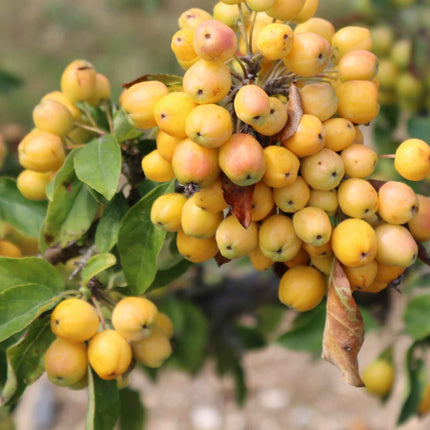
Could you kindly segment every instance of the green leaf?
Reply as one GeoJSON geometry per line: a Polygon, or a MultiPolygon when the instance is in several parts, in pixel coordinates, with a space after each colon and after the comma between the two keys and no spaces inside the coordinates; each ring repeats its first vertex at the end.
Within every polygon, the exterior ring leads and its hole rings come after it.
{"type": "Polygon", "coordinates": [[[83,182],[104,196],[107,200],[111,200],[117,191],[121,169],[121,151],[116,139],[113,135],[108,134],[91,141],[84,146],[80,151],[76,153],[74,160],[74,165],[77,177],[83,182]]]}
{"type": "Polygon", "coordinates": [[[30,326],[28,330],[17,343],[7,349],[7,379],[2,391],[0,404],[11,404],[15,403],[24,391],[26,387],[38,379],[44,371],[43,359],[45,352],[55,337],[51,330],[49,317],[46,317],[38,319],[30,326]]]}
{"type": "Polygon", "coordinates": [[[162,302],[159,306],[160,311],[167,314],[171,320],[173,324],[175,331],[175,335],[180,335],[184,332],[186,324],[186,317],[182,306],[182,302],[176,299],[167,299],[162,302]]]}
{"type": "Polygon", "coordinates": [[[277,328],[281,322],[286,310],[285,306],[281,305],[267,305],[262,307],[258,310],[259,324],[259,328],[263,334],[267,334],[271,332],[277,328]]]}
{"type": "Polygon", "coordinates": [[[145,425],[145,410],[144,406],[141,401],[139,392],[128,388],[126,388],[119,391],[120,403],[120,413],[119,426],[120,430],[143,430],[145,425]]]}
{"type": "Polygon", "coordinates": [[[4,70],[0,70],[0,93],[7,93],[21,86],[22,86],[24,81],[19,77],[4,70]]]}
{"type": "Polygon", "coordinates": [[[242,366],[238,359],[236,360],[232,368],[232,371],[235,383],[235,396],[236,400],[239,405],[243,405],[246,399],[247,394],[247,390],[245,378],[245,374],[242,366]]]}
{"type": "Polygon", "coordinates": [[[84,284],[88,284],[89,280],[93,277],[116,264],[116,258],[114,254],[108,253],[101,253],[103,254],[98,254],[90,258],[82,271],[81,277],[84,284]]]}
{"type": "Polygon", "coordinates": [[[413,298],[408,304],[404,316],[404,321],[406,330],[413,339],[418,340],[422,339],[430,335],[430,321],[429,317],[430,313],[430,294],[423,294],[413,298]]]}
{"type": "Polygon", "coordinates": [[[114,114],[113,121],[114,134],[118,142],[123,142],[132,139],[137,138],[142,135],[142,131],[138,130],[134,126],[130,124],[124,111],[121,109],[114,114]]]}
{"type": "Polygon", "coordinates": [[[38,237],[40,228],[46,213],[46,202],[37,202],[26,199],[17,188],[14,180],[2,177],[4,178],[0,178],[0,219],[11,224],[26,234],[33,237],[38,237]]]}
{"type": "Polygon", "coordinates": [[[64,289],[64,282],[62,276],[55,267],[43,259],[35,257],[27,257],[14,259],[5,257],[0,257],[0,292],[1,292],[10,288],[26,284],[36,283],[44,286],[51,290],[55,293],[60,292],[64,289]]]}
{"type": "Polygon", "coordinates": [[[407,378],[406,387],[406,391],[402,407],[397,422],[398,425],[402,424],[413,416],[417,414],[418,407],[427,382],[427,376],[426,367],[424,361],[420,358],[415,358],[415,350],[418,344],[414,343],[409,349],[407,353],[406,368],[406,374],[407,378]]]}
{"type": "Polygon", "coordinates": [[[74,177],[69,183],[65,182],[60,182],[54,190],[53,199],[49,204],[44,229],[44,234],[45,240],[48,245],[59,245],[63,247],[72,241],[79,239],[90,227],[98,208],[98,203],[91,195],[87,186],[74,177]]]}
{"type": "Polygon", "coordinates": [[[158,270],[154,280],[151,284],[147,291],[151,291],[162,287],[167,285],[173,281],[177,279],[187,272],[193,264],[187,260],[183,259],[173,266],[167,269],[163,270],[158,270]]]}
{"type": "Polygon", "coordinates": [[[103,380],[91,369],[89,369],[88,380],[89,378],[89,395],[85,430],[110,430],[114,429],[120,411],[119,406],[120,398],[116,380],[108,381],[103,380]]]}
{"type": "Polygon", "coordinates": [[[411,117],[407,122],[407,129],[409,136],[427,141],[430,135],[430,117],[426,116],[417,116],[415,117],[411,117]]]}
{"type": "Polygon", "coordinates": [[[258,328],[250,327],[242,325],[236,325],[235,328],[236,333],[239,335],[241,342],[244,348],[250,350],[255,349],[259,349],[265,347],[267,343],[263,335],[258,328]]]}
{"type": "Polygon", "coordinates": [[[322,348],[323,331],[325,323],[326,307],[324,302],[314,309],[304,313],[298,314],[293,324],[293,328],[280,336],[276,342],[288,349],[310,352],[311,353],[319,353],[322,348]]]}
{"type": "Polygon", "coordinates": [[[121,221],[129,208],[129,207],[125,198],[121,193],[114,197],[106,208],[97,226],[95,237],[95,243],[99,252],[109,252],[115,245],[117,243],[119,230],[121,221]]]}
{"type": "Polygon", "coordinates": [[[129,210],[123,219],[120,228],[118,236],[118,247],[124,274],[130,290],[132,294],[139,295],[144,293],[154,280],[157,272],[157,259],[165,238],[166,232],[159,229],[152,224],[150,217],[151,208],[154,201],[160,196],[173,190],[173,181],[160,185],[144,197],[129,210]]]}
{"type": "Polygon", "coordinates": [[[31,283],[23,285],[15,286],[3,291],[0,295],[0,342],[12,335],[24,329],[41,314],[54,306],[60,298],[55,291],[44,285],[35,283],[31,283]]]}

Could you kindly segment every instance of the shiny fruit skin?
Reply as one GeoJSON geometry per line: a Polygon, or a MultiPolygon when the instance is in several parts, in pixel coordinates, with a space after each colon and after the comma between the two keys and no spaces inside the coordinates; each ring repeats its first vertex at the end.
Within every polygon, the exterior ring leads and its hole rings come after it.
{"type": "Polygon", "coordinates": [[[367,28],[354,26],[348,26],[342,28],[336,32],[332,39],[332,50],[333,60],[335,64],[339,63],[342,57],[349,52],[360,50],[372,51],[373,44],[370,31],[367,28]]]}
{"type": "Polygon", "coordinates": [[[421,242],[426,242],[430,240],[430,198],[426,196],[418,194],[419,209],[417,215],[413,219],[409,221],[408,226],[411,233],[415,239],[421,242]]]}
{"type": "Polygon", "coordinates": [[[297,176],[297,177],[293,184],[284,187],[278,188],[273,189],[273,196],[275,204],[284,212],[289,213],[293,213],[305,207],[309,201],[310,195],[310,189],[307,183],[301,176],[297,176]]]}
{"type": "Polygon", "coordinates": [[[7,240],[0,240],[0,256],[5,257],[15,258],[19,258],[23,255],[22,254],[21,250],[14,244],[7,240]]]}
{"type": "Polygon", "coordinates": [[[332,230],[332,226],[329,218],[326,212],[322,209],[315,207],[309,206],[294,213],[293,218],[293,223],[294,229],[298,237],[304,242],[316,246],[321,246],[329,242],[332,230]]]}
{"type": "Polygon", "coordinates": [[[340,154],[344,164],[345,171],[345,175],[354,178],[365,178],[371,175],[375,170],[378,160],[378,154],[372,149],[360,143],[353,143],[346,148],[340,154]]]}
{"type": "Polygon", "coordinates": [[[265,12],[271,17],[283,21],[289,21],[295,18],[300,12],[303,8],[305,4],[306,0],[275,0],[273,6],[265,12]]]}
{"type": "Polygon", "coordinates": [[[90,98],[94,94],[96,87],[96,73],[92,64],[84,60],[75,60],[66,67],[61,77],[61,90],[70,102],[74,103],[78,101],[84,101],[90,98]]]}
{"type": "Polygon", "coordinates": [[[430,175],[430,146],[424,141],[420,139],[407,139],[398,146],[395,155],[394,165],[398,173],[405,178],[412,181],[419,181],[424,179],[430,175]]]}
{"type": "Polygon", "coordinates": [[[167,314],[160,312],[158,312],[156,319],[155,324],[158,329],[162,331],[169,340],[173,337],[174,331],[174,327],[173,323],[167,314]]]}
{"type": "Polygon", "coordinates": [[[213,17],[209,13],[204,10],[200,8],[190,8],[185,11],[179,16],[178,20],[178,24],[180,28],[191,28],[195,29],[200,23],[210,19],[213,17]]]}
{"type": "Polygon", "coordinates": [[[87,302],[83,300],[75,298],[71,298],[62,301],[55,307],[51,315],[51,330],[56,336],[64,339],[70,342],[78,343],[86,341],[93,337],[97,332],[99,325],[99,318],[94,307],[87,302]]]}
{"type": "Polygon", "coordinates": [[[126,297],[118,302],[113,310],[112,317],[112,323],[116,331],[128,341],[137,341],[148,337],[151,333],[155,324],[158,312],[157,307],[149,300],[143,297],[126,297]]]}
{"type": "Polygon", "coordinates": [[[53,177],[52,172],[37,172],[30,170],[25,170],[21,172],[17,178],[17,187],[23,196],[30,200],[37,201],[45,200],[46,198],[45,188],[52,178],[53,177]]]}
{"type": "Polygon", "coordinates": [[[366,180],[358,178],[350,178],[342,181],[338,189],[338,197],[339,205],[343,212],[347,215],[354,218],[369,218],[377,212],[378,208],[378,194],[371,184],[366,180]]]}
{"type": "Polygon", "coordinates": [[[201,263],[205,261],[209,260],[214,257],[218,253],[218,249],[216,241],[214,237],[207,239],[201,239],[186,235],[181,229],[177,234],[176,243],[179,253],[184,256],[184,258],[194,263],[201,263]]]}
{"type": "Polygon", "coordinates": [[[324,276],[316,269],[312,267],[299,265],[291,268],[283,275],[280,282],[278,295],[279,299],[282,303],[295,309],[300,312],[308,311],[316,307],[322,300],[326,293],[326,281],[324,276]]]}
{"type": "Polygon", "coordinates": [[[33,113],[32,115],[34,124],[37,129],[49,132],[63,138],[70,132],[73,126],[73,119],[72,115],[66,106],[62,105],[61,103],[54,100],[46,99],[48,100],[43,100],[33,109],[33,113]]]}
{"type": "Polygon", "coordinates": [[[98,375],[101,379],[108,380],[112,380],[125,373],[130,365],[132,358],[132,351],[128,342],[115,330],[105,330],[96,334],[89,343],[88,350],[88,361],[92,368],[98,375]]]}
{"type": "Polygon", "coordinates": [[[300,92],[304,114],[313,115],[317,117],[323,122],[332,117],[336,112],[338,108],[338,99],[332,86],[326,83],[321,83],[317,83],[307,84],[302,88],[300,92]]]}
{"type": "Polygon", "coordinates": [[[138,362],[152,368],[159,368],[163,363],[172,353],[172,349],[168,338],[162,330],[155,328],[149,337],[136,342],[132,342],[131,346],[133,353],[133,358],[138,362]]]}
{"type": "Polygon", "coordinates": [[[300,164],[299,160],[293,152],[286,148],[274,145],[268,145],[264,150],[266,169],[263,180],[268,186],[278,188],[290,185],[296,180],[300,164]]]}
{"type": "Polygon", "coordinates": [[[151,209],[151,222],[161,229],[170,232],[178,232],[181,228],[181,216],[183,207],[187,200],[186,197],[181,194],[175,193],[168,193],[157,198],[154,202],[151,209]]]}
{"type": "Polygon", "coordinates": [[[171,163],[162,157],[158,150],[154,150],[142,158],[141,165],[143,171],[145,175],[149,180],[157,182],[165,182],[170,180],[174,178],[175,176],[171,163]]]}
{"type": "Polygon", "coordinates": [[[378,359],[366,367],[362,375],[362,378],[365,385],[366,390],[370,393],[380,397],[385,397],[391,392],[394,382],[394,369],[391,363],[381,359],[378,359]]]}

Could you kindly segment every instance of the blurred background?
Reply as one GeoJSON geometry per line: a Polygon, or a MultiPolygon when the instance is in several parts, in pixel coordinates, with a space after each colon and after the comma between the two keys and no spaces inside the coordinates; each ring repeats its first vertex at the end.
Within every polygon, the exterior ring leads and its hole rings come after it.
{"type": "MultiPolygon", "coordinates": [[[[170,40],[177,27],[177,18],[186,8],[199,7],[211,12],[214,2],[210,0],[74,0],[0,0],[0,131],[9,142],[17,140],[32,128],[31,112],[45,93],[59,89],[60,76],[66,65],[76,58],[85,58],[111,80],[113,100],[117,99],[122,90],[121,85],[147,73],[183,73],[170,50],[170,40]]],[[[146,407],[147,430],[393,430],[404,394],[405,378],[399,373],[392,396],[384,404],[363,390],[350,387],[343,382],[337,370],[319,358],[319,349],[313,355],[296,348],[295,353],[278,345],[253,349],[245,354],[243,364],[249,390],[247,401],[242,408],[235,401],[235,380],[230,376],[221,378],[216,375],[215,364],[209,360],[195,376],[169,368],[162,371],[157,382],[143,373],[131,381],[131,387],[139,390],[146,407]]],[[[15,411],[15,425],[18,430],[54,429],[68,430],[85,428],[86,392],[56,388],[43,378],[29,388],[15,411]]],[[[383,44],[386,37],[394,39],[412,35],[420,16],[422,26],[430,28],[429,5],[426,1],[418,2],[420,8],[412,12],[408,8],[411,1],[399,0],[395,2],[405,9],[393,9],[393,0],[359,0],[344,2],[336,0],[321,0],[317,15],[331,20],[337,26],[360,23],[386,29],[388,24],[395,22],[405,27],[390,26],[389,35],[380,30],[378,40],[383,44]],[[393,14],[405,17],[405,22],[391,21],[393,14]],[[374,5],[386,8],[386,16],[379,14],[374,5]]],[[[374,299],[373,315],[382,315],[386,325],[379,331],[370,331],[360,355],[360,363],[365,366],[396,338],[396,364],[401,370],[405,353],[411,339],[398,335],[407,298],[394,291],[389,291],[374,299]]],[[[389,65],[385,84],[387,108],[380,126],[385,143],[393,144],[391,133],[398,125],[398,107],[393,96],[399,71],[389,65]]],[[[428,59],[423,48],[406,67],[406,71],[415,68],[414,77],[425,85],[428,74],[428,64],[418,73],[415,65],[428,59]]],[[[428,117],[426,99],[405,107],[406,117],[428,117]]],[[[430,428],[430,418],[413,418],[399,429],[406,430],[424,430],[430,428]]],[[[270,337],[274,339],[292,325],[288,316],[270,337]]],[[[242,274],[238,268],[229,266],[224,269],[228,276],[242,274]]],[[[0,430],[13,429],[12,423],[0,421],[0,430]]],[[[389,48],[382,47],[382,55],[389,57],[389,48]]],[[[428,33],[419,33],[420,38],[428,41],[428,33]]],[[[373,134],[366,129],[366,139],[373,139],[373,134]]],[[[209,274],[216,270],[211,266],[209,274]]]]}

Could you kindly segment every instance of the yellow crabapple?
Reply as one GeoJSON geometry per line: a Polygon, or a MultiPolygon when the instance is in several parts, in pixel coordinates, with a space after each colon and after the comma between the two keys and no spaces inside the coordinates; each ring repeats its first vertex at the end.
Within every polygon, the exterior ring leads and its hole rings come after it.
{"type": "Polygon", "coordinates": [[[182,69],[186,71],[193,65],[198,61],[199,61],[199,57],[197,55],[196,57],[190,60],[183,60],[176,58],[179,65],[182,69]]]}
{"type": "Polygon", "coordinates": [[[352,122],[344,118],[336,117],[338,118],[331,118],[324,122],[323,124],[325,131],[325,147],[335,152],[341,151],[351,144],[354,140],[356,135],[356,131],[352,122]]]}
{"type": "Polygon", "coordinates": [[[162,130],[158,130],[156,137],[156,146],[159,153],[166,161],[172,162],[173,155],[178,144],[182,139],[177,137],[172,136],[162,130]]]}
{"type": "Polygon", "coordinates": [[[293,223],[294,229],[298,237],[304,242],[316,246],[320,246],[329,242],[332,230],[332,226],[329,217],[325,211],[317,207],[308,206],[294,213],[293,218],[293,223]]]}
{"type": "Polygon", "coordinates": [[[394,37],[394,33],[392,29],[387,25],[380,25],[371,29],[371,34],[373,43],[373,47],[372,49],[378,57],[385,57],[390,54],[392,44],[394,37]]]}
{"type": "Polygon", "coordinates": [[[344,175],[344,167],[342,159],[337,153],[325,148],[313,155],[303,158],[301,165],[300,172],[305,181],[314,189],[327,191],[337,187],[340,183],[344,175]]]}
{"type": "Polygon", "coordinates": [[[311,256],[310,259],[312,266],[319,270],[319,271],[325,275],[329,275],[331,272],[333,267],[334,257],[333,255],[326,255],[322,256],[311,256]]]}
{"type": "Polygon", "coordinates": [[[288,216],[279,214],[281,215],[273,215],[264,220],[260,227],[258,235],[259,245],[262,252],[265,256],[273,261],[287,261],[296,257],[301,247],[301,241],[296,233],[291,220],[288,216]]]}
{"type": "Polygon", "coordinates": [[[349,120],[356,124],[366,124],[373,120],[379,114],[378,90],[375,84],[371,81],[359,80],[352,80],[340,84],[336,89],[336,93],[338,100],[338,113],[340,116],[349,120]]]}
{"type": "Polygon", "coordinates": [[[190,112],[196,107],[196,103],[192,99],[186,92],[179,91],[175,91],[162,96],[155,104],[153,111],[156,124],[161,130],[172,136],[180,138],[185,138],[186,136],[185,128],[186,120],[190,112]]]}
{"type": "Polygon", "coordinates": [[[305,251],[303,247],[301,247],[297,255],[292,259],[285,261],[284,263],[287,267],[291,268],[298,265],[306,265],[309,263],[310,259],[309,254],[305,251]]]}
{"type": "Polygon", "coordinates": [[[246,3],[248,7],[252,10],[256,12],[262,12],[266,11],[271,8],[274,4],[276,0],[246,0],[246,3]]]}
{"type": "Polygon", "coordinates": [[[19,258],[23,255],[22,254],[21,250],[14,244],[7,240],[0,240],[0,256],[5,257],[15,258],[19,258]]]}
{"type": "Polygon", "coordinates": [[[88,340],[96,334],[99,326],[99,318],[95,308],[85,301],[77,298],[70,298],[60,302],[54,309],[52,313],[50,322],[52,332],[58,337],[60,337],[70,342],[80,343],[88,340]]]}
{"type": "Polygon", "coordinates": [[[418,139],[407,139],[398,146],[395,153],[394,166],[399,174],[406,179],[414,181],[419,181],[424,179],[430,175],[430,147],[424,140],[418,139]]]}
{"type": "Polygon", "coordinates": [[[273,23],[263,27],[261,31],[259,32],[257,40],[257,48],[263,56],[269,60],[278,60],[283,58],[288,55],[293,46],[294,38],[294,33],[289,25],[281,23],[273,23]]]}
{"type": "Polygon", "coordinates": [[[183,184],[193,183],[203,187],[210,185],[219,176],[220,170],[218,163],[218,149],[204,147],[196,143],[190,139],[186,138],[179,142],[176,147],[172,160],[172,166],[174,174],[179,182],[183,184]]]}
{"type": "Polygon", "coordinates": [[[364,370],[362,375],[362,379],[365,385],[365,389],[370,393],[379,397],[386,397],[391,392],[394,382],[395,375],[393,365],[389,362],[385,360],[381,359],[377,359],[368,365],[364,370]]]}
{"type": "Polygon", "coordinates": [[[68,109],[72,116],[74,121],[79,121],[81,117],[81,112],[79,108],[73,103],[69,101],[65,95],[60,91],[55,91],[48,93],[42,97],[41,101],[49,100],[53,100],[58,102],[60,103],[68,109]]]}
{"type": "Polygon", "coordinates": [[[396,84],[398,77],[398,70],[394,63],[390,59],[386,59],[382,58],[384,59],[380,59],[379,63],[377,76],[379,85],[382,90],[393,90],[396,84]]]}
{"type": "Polygon", "coordinates": [[[229,92],[232,84],[230,71],[226,64],[220,62],[216,62],[203,60],[199,60],[190,67],[185,73],[183,79],[183,87],[185,92],[194,102],[199,104],[216,103],[222,100],[229,92]]]}
{"type": "Polygon", "coordinates": [[[88,361],[92,368],[102,380],[112,380],[125,373],[131,364],[132,356],[131,348],[128,342],[115,330],[103,330],[95,335],[89,342],[88,351],[88,361]]]}
{"type": "Polygon", "coordinates": [[[169,339],[163,331],[155,328],[150,335],[150,336],[139,341],[131,343],[133,358],[138,362],[148,367],[155,368],[160,367],[167,358],[171,356],[172,350],[169,339]]]}
{"type": "Polygon", "coordinates": [[[378,270],[378,264],[374,259],[370,263],[360,266],[356,267],[352,267],[344,266],[343,269],[349,281],[352,291],[357,290],[363,290],[370,286],[375,281],[378,270]]]}
{"type": "Polygon", "coordinates": [[[404,224],[409,222],[418,214],[419,208],[419,201],[417,195],[410,186],[402,182],[396,181],[388,181],[379,188],[378,195],[379,199],[378,212],[379,216],[385,221],[392,224],[404,224]]]}
{"type": "Polygon", "coordinates": [[[181,29],[189,27],[191,28],[195,28],[202,22],[206,20],[212,19],[212,17],[209,13],[204,10],[200,8],[190,8],[185,11],[179,16],[178,20],[178,24],[181,29]]]}
{"type": "Polygon", "coordinates": [[[294,18],[294,22],[297,23],[302,23],[307,21],[312,18],[315,14],[319,5],[319,0],[306,0],[305,4],[298,15],[294,18]]]}
{"type": "Polygon", "coordinates": [[[179,30],[172,36],[171,43],[171,48],[173,52],[178,60],[187,61],[191,61],[198,58],[198,56],[194,48],[193,44],[195,29],[188,27],[179,30]]]}
{"type": "Polygon", "coordinates": [[[218,177],[213,183],[205,187],[200,187],[200,190],[194,194],[195,204],[199,207],[210,212],[218,212],[222,211],[228,207],[228,204],[225,202],[221,179],[218,177]]]}
{"type": "Polygon", "coordinates": [[[254,137],[249,134],[241,133],[231,135],[233,136],[219,148],[219,165],[221,169],[233,183],[242,186],[251,185],[261,180],[265,172],[266,167],[264,151],[261,145],[254,137]]]}
{"type": "Polygon", "coordinates": [[[183,207],[187,200],[186,197],[181,194],[175,193],[169,193],[158,197],[154,202],[151,208],[151,222],[162,230],[173,232],[178,232],[181,228],[181,216],[183,207]]]}
{"type": "Polygon", "coordinates": [[[282,142],[282,145],[294,153],[298,157],[303,158],[317,153],[323,149],[325,145],[326,137],[325,129],[319,118],[313,115],[304,114],[301,118],[296,131],[290,138],[282,142]]]}
{"type": "Polygon", "coordinates": [[[193,44],[195,51],[200,58],[207,61],[215,61],[224,62],[229,60],[235,53],[237,46],[237,38],[235,32],[227,25],[215,19],[210,19],[201,23],[196,27],[194,35],[193,44]]]}
{"type": "Polygon", "coordinates": [[[49,380],[55,384],[63,387],[72,385],[84,378],[87,373],[88,366],[87,351],[87,346],[83,343],[73,343],[57,337],[51,344],[47,350],[44,357],[44,368],[47,374],[49,380]]]}
{"type": "Polygon", "coordinates": [[[323,209],[327,214],[330,217],[334,216],[338,207],[338,194],[335,188],[327,191],[310,189],[310,195],[309,200],[307,204],[310,206],[317,207],[323,209]]]}
{"type": "Polygon", "coordinates": [[[66,136],[69,133],[73,126],[73,119],[72,115],[66,106],[54,100],[48,99],[41,101],[33,110],[33,120],[34,124],[37,129],[52,133],[62,138],[66,136]]]}
{"type": "Polygon", "coordinates": [[[397,278],[405,272],[406,268],[404,267],[392,265],[383,264],[377,261],[377,273],[375,279],[376,283],[377,282],[388,284],[397,278]]]}
{"type": "Polygon", "coordinates": [[[290,185],[284,187],[278,188],[273,189],[273,196],[275,204],[284,212],[289,213],[293,213],[303,208],[307,205],[310,195],[310,190],[308,185],[304,179],[300,176],[297,176],[296,180],[290,185]]]}
{"type": "Polygon", "coordinates": [[[260,134],[264,136],[273,136],[281,131],[284,127],[287,122],[288,116],[287,110],[285,104],[281,100],[273,96],[269,98],[269,103],[270,107],[269,114],[262,125],[253,124],[253,128],[260,134]]]}
{"type": "Polygon", "coordinates": [[[254,84],[249,84],[241,87],[237,93],[234,100],[234,107],[236,115],[239,119],[247,124],[254,125],[264,125],[270,113],[270,99],[266,92],[260,87],[254,84]]]}
{"type": "Polygon", "coordinates": [[[366,180],[358,178],[350,178],[342,181],[338,189],[338,200],[341,210],[347,215],[354,218],[369,218],[377,212],[378,208],[378,194],[372,185],[366,180]]]}
{"type": "Polygon", "coordinates": [[[289,306],[300,312],[308,311],[316,307],[322,300],[326,293],[326,279],[318,270],[310,266],[304,266],[298,265],[291,268],[285,273],[281,279],[278,293],[280,301],[287,306],[289,306]]]}
{"type": "Polygon", "coordinates": [[[187,200],[182,209],[181,224],[183,232],[187,235],[203,239],[207,239],[214,236],[219,224],[223,219],[223,212],[217,212],[217,213],[206,211],[195,204],[195,199],[193,195],[187,200]]]}
{"type": "Polygon", "coordinates": [[[200,145],[211,148],[215,148],[219,147],[231,137],[233,130],[233,126],[231,116],[227,109],[215,104],[206,104],[202,105],[198,105],[191,111],[186,120],[185,130],[188,137],[200,145]]]}
{"type": "Polygon", "coordinates": [[[378,160],[378,156],[376,152],[369,147],[359,143],[353,143],[343,150],[340,155],[344,163],[345,173],[346,176],[358,178],[363,178],[367,177],[373,173],[376,167],[378,160]]]}
{"type": "Polygon", "coordinates": [[[86,101],[93,106],[99,106],[102,101],[106,101],[110,99],[111,95],[111,86],[109,81],[107,77],[100,73],[96,73],[96,86],[93,95],[86,101]]]}
{"type": "Polygon", "coordinates": [[[201,239],[186,235],[181,229],[177,234],[176,243],[179,253],[184,256],[184,258],[194,263],[200,263],[209,260],[214,257],[218,252],[217,242],[214,237],[206,239],[201,239]]]}
{"type": "Polygon", "coordinates": [[[263,177],[263,181],[270,187],[279,188],[292,184],[296,179],[300,165],[300,161],[294,153],[285,147],[274,145],[270,145],[264,148],[264,153],[266,165],[266,170],[263,177]]]}
{"type": "Polygon", "coordinates": [[[235,5],[230,5],[220,1],[214,5],[213,10],[213,18],[217,20],[222,22],[232,28],[235,28],[237,23],[240,18],[240,9],[235,5]]]}
{"type": "Polygon", "coordinates": [[[96,88],[96,73],[93,65],[85,60],[75,60],[68,65],[64,70],[61,77],[61,90],[62,92],[70,102],[74,103],[78,101],[84,101],[90,98],[93,94],[96,88]]]}
{"type": "Polygon", "coordinates": [[[364,50],[371,51],[373,44],[370,30],[364,27],[352,26],[346,26],[337,31],[332,38],[332,55],[334,63],[337,64],[343,56],[349,52],[360,50],[364,50]]]}
{"type": "Polygon", "coordinates": [[[268,216],[272,210],[274,206],[273,196],[271,188],[262,181],[256,183],[254,189],[252,199],[252,215],[251,217],[252,221],[258,221],[262,220],[268,216]]]}
{"type": "Polygon", "coordinates": [[[131,296],[121,299],[115,306],[112,313],[112,325],[118,333],[128,341],[137,341],[145,338],[149,336],[153,330],[158,312],[157,308],[153,302],[143,297],[137,297],[131,296]]]}
{"type": "Polygon", "coordinates": [[[304,114],[308,114],[316,116],[323,122],[332,117],[336,112],[338,108],[338,100],[335,91],[332,86],[326,83],[312,83],[304,86],[300,91],[301,100],[304,114]]]}
{"type": "Polygon", "coordinates": [[[414,263],[418,253],[418,248],[415,240],[407,228],[400,225],[390,224],[382,224],[375,228],[377,240],[377,249],[376,260],[381,263],[395,266],[408,267],[414,263]]]}
{"type": "Polygon", "coordinates": [[[408,222],[408,227],[411,233],[415,239],[421,242],[425,242],[430,240],[430,198],[423,195],[417,194],[418,201],[419,205],[419,209],[417,215],[413,219],[408,222]]]}
{"type": "Polygon", "coordinates": [[[63,163],[65,157],[65,153],[62,141],[60,137],[52,133],[35,129],[26,135],[20,143],[18,147],[19,163],[26,169],[41,172],[46,172],[59,169],[63,163]]]}
{"type": "Polygon", "coordinates": [[[247,229],[242,226],[235,216],[231,215],[227,217],[219,224],[215,237],[218,248],[222,256],[229,259],[239,258],[249,254],[258,244],[258,229],[255,222],[251,222],[247,229]]]}
{"type": "Polygon", "coordinates": [[[300,12],[305,4],[306,0],[275,0],[274,5],[269,9],[265,12],[271,17],[283,21],[289,21],[295,18],[300,12]]]}
{"type": "Polygon", "coordinates": [[[158,150],[154,150],[142,158],[141,165],[143,171],[145,175],[149,180],[157,182],[165,182],[173,179],[175,175],[172,168],[172,164],[161,156],[158,150]]]}
{"type": "Polygon", "coordinates": [[[313,76],[323,72],[330,59],[330,44],[322,37],[314,33],[308,32],[301,33],[296,33],[294,37],[294,42],[290,51],[284,59],[285,65],[294,73],[301,76],[313,76]]]}
{"type": "Polygon", "coordinates": [[[157,81],[148,81],[138,83],[127,89],[122,102],[122,107],[130,123],[135,127],[141,129],[149,129],[157,125],[154,116],[154,107],[160,99],[169,93],[167,86],[161,82],[157,81]]]}
{"type": "Polygon", "coordinates": [[[263,271],[267,269],[273,265],[274,261],[264,255],[259,246],[255,248],[250,252],[249,257],[254,268],[259,271],[263,271]]]}
{"type": "Polygon", "coordinates": [[[243,2],[243,0],[220,0],[223,2],[230,5],[234,5],[239,4],[243,2]]]}
{"type": "Polygon", "coordinates": [[[173,337],[174,331],[174,326],[172,321],[167,314],[160,312],[158,312],[155,323],[155,325],[158,329],[162,331],[169,340],[173,337]]]}
{"type": "Polygon", "coordinates": [[[297,25],[294,30],[295,33],[310,32],[317,34],[325,39],[330,43],[335,33],[335,29],[332,23],[325,19],[317,17],[313,17],[308,20],[297,25]]]}
{"type": "Polygon", "coordinates": [[[379,65],[378,57],[373,53],[367,50],[356,50],[358,51],[353,51],[346,54],[341,58],[337,67],[339,73],[339,77],[342,82],[353,80],[370,80],[374,79],[378,71],[378,63],[379,65]]]}
{"type": "Polygon", "coordinates": [[[322,245],[318,246],[313,245],[309,243],[303,242],[302,246],[303,248],[310,257],[316,257],[331,256],[334,254],[333,253],[330,241],[322,245]]]}
{"type": "Polygon", "coordinates": [[[356,267],[370,263],[376,256],[378,245],[375,230],[366,222],[360,219],[349,218],[343,221],[334,228],[331,239],[331,246],[336,257],[344,266],[356,267]]]}
{"type": "Polygon", "coordinates": [[[24,197],[30,200],[37,201],[46,200],[46,192],[45,194],[46,185],[50,182],[53,177],[53,172],[38,172],[30,170],[24,170],[18,175],[16,183],[18,189],[24,197]]]}

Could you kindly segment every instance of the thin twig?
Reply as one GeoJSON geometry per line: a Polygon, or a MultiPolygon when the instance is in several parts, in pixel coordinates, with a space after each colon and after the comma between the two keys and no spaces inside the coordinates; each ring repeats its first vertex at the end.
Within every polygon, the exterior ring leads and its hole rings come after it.
{"type": "Polygon", "coordinates": [[[106,132],[96,127],[93,127],[89,126],[79,123],[75,122],[74,125],[74,126],[79,127],[86,130],[97,133],[98,134],[102,135],[106,135],[106,132]]]}
{"type": "Polygon", "coordinates": [[[97,124],[91,114],[86,105],[83,102],[82,107],[82,108],[85,114],[92,125],[93,127],[97,129],[97,124]]]}
{"type": "Polygon", "coordinates": [[[100,319],[103,329],[106,330],[106,325],[101,309],[98,301],[95,297],[91,297],[91,301],[92,301],[96,309],[98,315],[100,319]]]}
{"type": "Polygon", "coordinates": [[[87,250],[82,256],[76,263],[76,267],[70,275],[68,280],[71,280],[84,268],[88,261],[97,251],[96,245],[91,245],[87,250]]]}
{"type": "Polygon", "coordinates": [[[112,116],[110,110],[110,105],[108,101],[105,101],[103,104],[103,108],[106,113],[107,118],[109,126],[110,133],[113,134],[114,131],[113,124],[112,116]]]}

